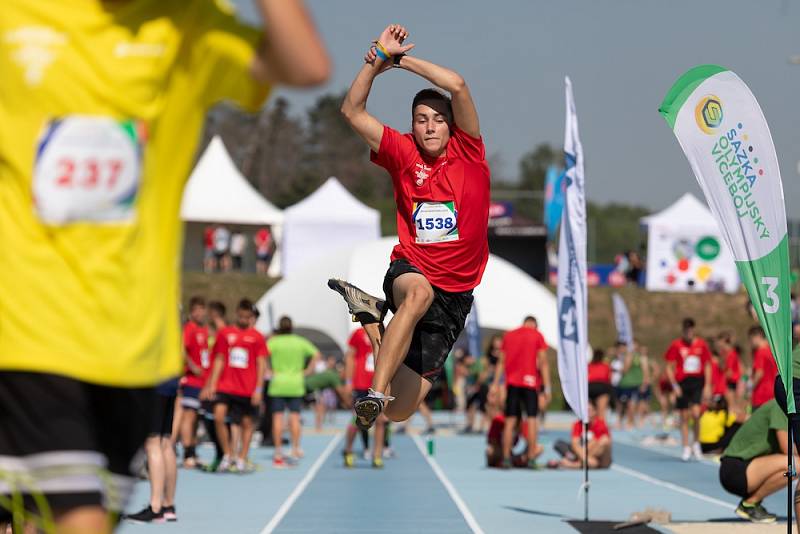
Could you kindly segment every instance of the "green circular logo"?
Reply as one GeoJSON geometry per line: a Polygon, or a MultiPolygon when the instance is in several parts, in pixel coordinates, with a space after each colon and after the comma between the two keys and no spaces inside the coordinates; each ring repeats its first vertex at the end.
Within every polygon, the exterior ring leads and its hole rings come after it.
{"type": "Polygon", "coordinates": [[[703,261],[712,261],[720,254],[720,243],[715,237],[709,236],[705,236],[698,241],[695,248],[697,254],[703,261]]]}

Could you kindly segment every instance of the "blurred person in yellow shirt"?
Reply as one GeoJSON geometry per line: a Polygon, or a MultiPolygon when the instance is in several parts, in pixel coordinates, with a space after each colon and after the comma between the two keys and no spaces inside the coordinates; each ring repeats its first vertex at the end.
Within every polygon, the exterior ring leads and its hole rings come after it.
{"type": "Polygon", "coordinates": [[[241,23],[223,0],[166,1],[160,0],[4,0],[0,28],[0,225],[0,239],[7,252],[0,261],[0,453],[0,497],[25,496],[15,510],[0,510],[0,522],[32,523],[45,532],[110,532],[132,488],[130,462],[145,439],[155,403],[154,386],[181,373],[181,348],[179,317],[179,253],[183,238],[179,215],[182,192],[195,156],[206,111],[219,101],[230,100],[249,110],[258,111],[274,85],[311,86],[326,80],[331,65],[319,36],[301,0],[255,0],[265,29],[255,29],[241,23]]]}

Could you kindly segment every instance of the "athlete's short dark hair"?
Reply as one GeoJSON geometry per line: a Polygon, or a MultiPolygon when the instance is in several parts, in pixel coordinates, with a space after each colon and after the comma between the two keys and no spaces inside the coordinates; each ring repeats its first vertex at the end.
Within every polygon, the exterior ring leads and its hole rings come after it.
{"type": "Polygon", "coordinates": [[[412,102],[412,118],[416,107],[421,104],[427,105],[445,117],[446,122],[451,126],[453,122],[453,118],[452,103],[450,97],[438,90],[432,88],[428,88],[420,91],[416,94],[412,102]]]}
{"type": "Polygon", "coordinates": [[[254,313],[254,309],[255,307],[252,301],[248,299],[241,299],[238,304],[237,309],[240,310],[246,310],[252,313],[254,313]]]}
{"type": "Polygon", "coordinates": [[[683,319],[682,324],[682,328],[685,329],[691,328],[695,328],[695,322],[693,318],[688,317],[683,319]]]}
{"type": "Polygon", "coordinates": [[[222,302],[218,301],[212,301],[208,303],[208,307],[210,311],[216,311],[220,316],[225,317],[226,313],[226,307],[222,302]]]}
{"type": "Polygon", "coordinates": [[[529,315],[524,318],[523,323],[532,322],[538,326],[538,322],[536,318],[534,316],[530,315],[529,315]]]}
{"type": "Polygon", "coordinates": [[[293,328],[293,324],[291,318],[287,316],[283,316],[279,318],[277,333],[280,334],[288,334],[292,332],[293,328]]]}
{"type": "Polygon", "coordinates": [[[757,335],[761,337],[766,337],[763,328],[759,325],[753,325],[748,331],[748,336],[753,336],[757,335]]]}
{"type": "Polygon", "coordinates": [[[206,302],[203,296],[194,296],[190,298],[189,304],[189,308],[190,310],[196,307],[197,306],[206,306],[206,302]]]}

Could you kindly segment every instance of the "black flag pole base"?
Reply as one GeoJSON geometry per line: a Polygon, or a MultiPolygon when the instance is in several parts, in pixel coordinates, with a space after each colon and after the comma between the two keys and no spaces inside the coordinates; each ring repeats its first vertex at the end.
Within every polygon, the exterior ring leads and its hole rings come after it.
{"type": "Polygon", "coordinates": [[[787,499],[787,533],[792,534],[793,512],[793,505],[794,505],[792,481],[796,475],[793,459],[793,432],[791,416],[789,416],[787,428],[788,432],[787,446],[788,452],[788,459],[787,470],[784,475],[787,479],[788,498],[787,499]]]}

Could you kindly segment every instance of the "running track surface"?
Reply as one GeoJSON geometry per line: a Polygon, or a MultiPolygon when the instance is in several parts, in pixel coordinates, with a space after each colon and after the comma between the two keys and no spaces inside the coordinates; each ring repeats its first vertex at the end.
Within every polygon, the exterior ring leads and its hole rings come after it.
{"type": "MultiPolygon", "coordinates": [[[[178,533],[404,533],[421,531],[443,533],[482,532],[487,534],[525,532],[576,533],[564,520],[583,518],[583,500],[579,498],[582,473],[569,471],[492,470],[484,467],[484,435],[461,436],[444,429],[435,436],[435,456],[426,457],[424,438],[397,434],[392,440],[396,458],[386,460],[384,470],[372,470],[368,461],[359,458],[353,470],[342,467],[342,437],[338,430],[344,427],[347,415],[341,412],[323,434],[306,433],[302,444],[306,455],[296,469],[275,470],[270,466],[272,449],[254,448],[250,457],[263,467],[252,475],[214,474],[180,470],[177,497],[179,522],[165,525],[138,525],[123,523],[121,534],[134,534],[159,531],[178,533]]],[[[653,507],[671,512],[673,521],[733,521],[737,498],[723,491],[718,482],[718,465],[710,461],[682,463],[676,447],[645,447],[640,444],[641,437],[657,433],[653,429],[630,432],[614,432],[614,464],[611,469],[590,472],[590,520],[625,521],[631,513],[653,507]]],[[[567,435],[564,430],[546,430],[539,436],[546,449],[542,462],[554,457],[552,442],[567,435]]],[[[137,511],[147,502],[149,487],[145,482],[138,484],[128,510],[137,511]]],[[[785,513],[786,494],[784,490],[764,501],[768,510],[785,513]]],[[[564,428],[571,418],[566,414],[548,414],[548,426],[564,428]]],[[[437,416],[437,426],[459,423],[461,419],[445,415],[437,416]]],[[[212,450],[202,446],[200,454],[208,458],[212,450]]],[[[361,445],[357,439],[355,450],[359,453],[361,445]]],[[[308,412],[303,419],[314,420],[308,412]]]]}

